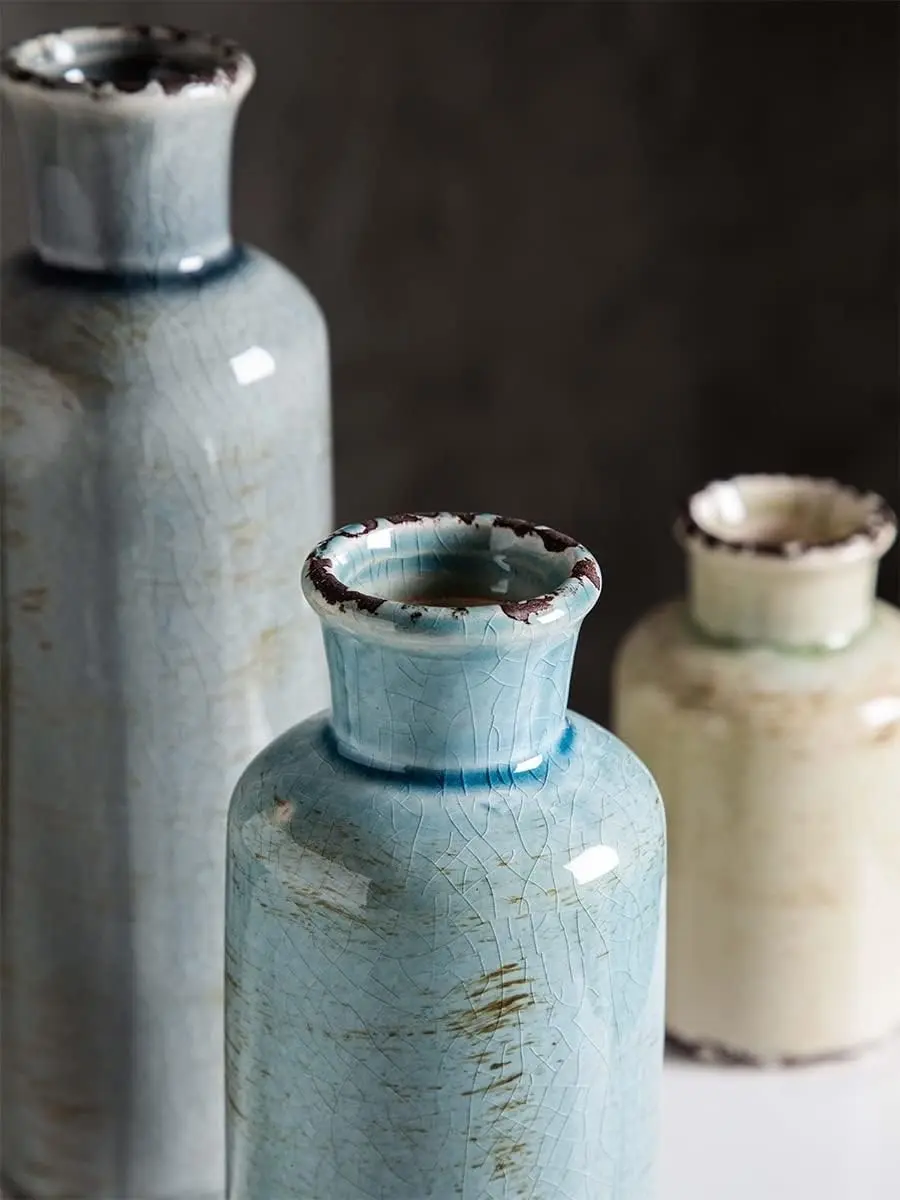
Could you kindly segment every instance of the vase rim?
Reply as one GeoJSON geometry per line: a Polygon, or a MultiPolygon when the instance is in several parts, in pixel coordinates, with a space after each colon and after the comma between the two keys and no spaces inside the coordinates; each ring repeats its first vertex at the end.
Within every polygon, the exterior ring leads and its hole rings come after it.
{"type": "Polygon", "coordinates": [[[322,619],[375,631],[457,639],[473,643],[480,635],[544,637],[578,623],[595,604],[602,586],[600,568],[593,554],[577,541],[548,527],[490,513],[430,512],[400,514],[343,526],[317,545],[304,562],[301,578],[302,589],[309,603],[322,619]],[[404,548],[410,556],[432,547],[441,553],[452,540],[455,549],[505,564],[504,553],[513,550],[552,585],[534,594],[512,598],[480,596],[441,603],[409,596],[384,596],[354,587],[360,570],[381,551],[385,561],[402,559],[404,548]]]}
{"type": "Polygon", "coordinates": [[[688,497],[675,524],[676,539],[689,551],[709,551],[739,559],[813,567],[830,567],[855,561],[879,559],[891,548],[897,534],[897,516],[878,493],[863,491],[832,478],[803,475],[754,473],[713,480],[688,497]]]}
{"type": "Polygon", "coordinates": [[[149,100],[242,98],[255,79],[255,63],[236,41],[219,35],[165,25],[100,23],[39,34],[22,40],[6,49],[0,60],[0,82],[5,90],[63,99],[87,99],[93,102],[131,104],[149,100]]]}

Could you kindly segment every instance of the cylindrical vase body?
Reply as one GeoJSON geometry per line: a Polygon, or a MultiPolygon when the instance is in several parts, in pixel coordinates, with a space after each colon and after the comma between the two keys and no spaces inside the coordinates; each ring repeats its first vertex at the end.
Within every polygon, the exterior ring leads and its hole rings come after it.
{"type": "Polygon", "coordinates": [[[265,254],[232,243],[228,220],[231,132],[239,103],[252,82],[253,66],[235,46],[216,38],[144,28],[77,29],[23,43],[4,62],[3,87],[20,128],[34,248],[4,266],[2,338],[2,739],[3,869],[2,1172],[12,1190],[42,1200],[219,1200],[224,1192],[223,950],[226,800],[248,758],[301,715],[323,707],[327,689],[317,621],[297,610],[294,547],[324,535],[331,526],[327,335],[318,307],[303,285],[265,254]]]}
{"type": "Polygon", "coordinates": [[[574,542],[545,528],[484,515],[431,513],[346,526],[307,559],[303,589],[323,620],[334,707],[282,735],[249,766],[235,793],[230,816],[226,1007],[230,1200],[425,1200],[499,1200],[521,1194],[541,1200],[648,1200],[652,1197],[662,1056],[664,820],[657,788],[645,768],[611,734],[565,709],[579,623],[596,598],[601,580],[593,557],[574,542]]]}
{"type": "Polygon", "coordinates": [[[688,599],[664,605],[643,619],[622,643],[614,672],[614,729],[651,767],[666,797],[670,844],[667,1026],[671,1035],[692,1049],[761,1063],[803,1060],[849,1052],[881,1038],[900,1025],[900,957],[891,951],[900,921],[900,612],[875,597],[876,564],[894,539],[895,518],[880,499],[828,481],[773,476],[747,476],[711,485],[693,497],[680,527],[688,564],[688,599]]]}

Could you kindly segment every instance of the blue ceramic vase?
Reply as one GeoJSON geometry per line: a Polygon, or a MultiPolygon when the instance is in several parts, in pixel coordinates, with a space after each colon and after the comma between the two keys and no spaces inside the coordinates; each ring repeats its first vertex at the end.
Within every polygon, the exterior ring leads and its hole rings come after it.
{"type": "Polygon", "coordinates": [[[660,797],[648,771],[613,735],[566,709],[576,634],[601,590],[597,563],[585,548],[547,528],[489,515],[441,514],[399,516],[346,527],[318,546],[303,568],[303,592],[322,620],[334,708],[293,727],[254,759],[235,791],[229,821],[226,975],[229,1200],[591,1200],[651,1200],[654,1174],[663,1026],[665,831],[660,797]]]}
{"type": "Polygon", "coordinates": [[[326,330],[317,305],[298,280],[262,252],[234,244],[228,225],[233,120],[254,76],[251,61],[222,39],[157,28],[84,28],[34,39],[11,50],[2,64],[2,87],[20,130],[33,248],[4,267],[0,486],[2,542],[2,795],[3,811],[2,1170],[13,1190],[40,1200],[221,1200],[225,1185],[222,969],[227,799],[246,761],[285,727],[327,702],[325,665],[316,617],[296,610],[296,565],[286,547],[313,543],[332,527],[326,330]]]}

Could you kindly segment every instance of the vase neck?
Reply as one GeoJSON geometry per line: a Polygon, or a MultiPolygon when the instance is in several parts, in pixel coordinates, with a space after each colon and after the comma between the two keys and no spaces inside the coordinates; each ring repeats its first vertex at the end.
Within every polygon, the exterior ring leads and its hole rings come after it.
{"type": "Polygon", "coordinates": [[[870,624],[874,610],[879,560],[894,541],[897,520],[879,496],[865,495],[831,481],[778,476],[746,476],[711,485],[693,498],[680,528],[688,559],[688,604],[693,623],[707,635],[730,642],[767,644],[788,649],[837,649],[849,644],[870,624]]]}
{"type": "Polygon", "coordinates": [[[582,546],[548,529],[490,515],[440,513],[387,518],[340,530],[310,554],[303,572],[303,590],[322,620],[332,688],[332,726],[339,750],[353,760],[388,771],[419,770],[446,775],[499,770],[516,774],[538,769],[563,738],[574,649],[581,622],[600,594],[600,576],[595,560],[582,546]]]}
{"type": "Polygon", "coordinates": [[[720,559],[715,556],[698,554],[688,558],[688,603],[693,622],[706,634],[726,641],[767,644],[792,649],[838,649],[848,644],[870,624],[874,608],[877,572],[877,563],[859,562],[816,571],[805,570],[790,564],[720,559]]]}
{"type": "Polygon", "coordinates": [[[388,771],[418,770],[451,775],[500,770],[517,774],[539,769],[564,736],[567,702],[576,637],[574,633],[545,647],[534,640],[512,650],[486,647],[460,653],[457,647],[441,653],[417,653],[409,646],[393,646],[361,638],[339,628],[325,628],[325,642],[332,693],[332,729],[341,753],[353,760],[388,771]]]}
{"type": "Polygon", "coordinates": [[[21,44],[4,61],[2,82],[18,126],[28,199],[31,243],[42,260],[54,266],[84,271],[151,275],[192,274],[225,259],[232,249],[230,226],[231,146],[238,107],[252,80],[252,64],[234,48],[211,38],[192,48],[188,36],[164,30],[119,31],[85,29],[21,44]]]}

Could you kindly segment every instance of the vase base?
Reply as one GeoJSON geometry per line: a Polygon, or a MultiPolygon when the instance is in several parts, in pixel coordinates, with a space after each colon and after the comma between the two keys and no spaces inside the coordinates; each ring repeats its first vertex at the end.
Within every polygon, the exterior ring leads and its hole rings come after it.
{"type": "MultiPolygon", "coordinates": [[[[6,1176],[0,1175],[0,1200],[40,1200],[37,1195],[23,1190],[12,1183],[6,1176]]],[[[220,1192],[198,1194],[183,1197],[183,1200],[225,1200],[224,1193],[220,1192]]]]}
{"type": "Polygon", "coordinates": [[[878,1038],[840,1048],[806,1054],[792,1055],[775,1055],[757,1054],[733,1048],[712,1039],[690,1039],[667,1029],[666,1034],[667,1054],[705,1064],[717,1066],[742,1066],[760,1069],[794,1068],[853,1060],[863,1056],[889,1039],[890,1035],[884,1035],[878,1038]]]}

